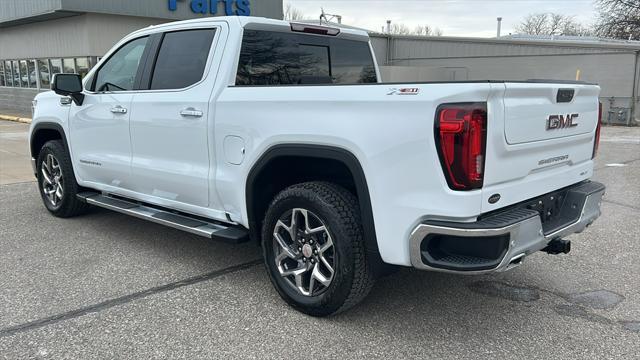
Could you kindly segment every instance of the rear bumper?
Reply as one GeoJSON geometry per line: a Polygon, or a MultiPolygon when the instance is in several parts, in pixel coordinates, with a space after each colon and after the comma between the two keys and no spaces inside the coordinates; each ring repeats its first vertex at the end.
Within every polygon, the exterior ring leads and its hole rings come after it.
{"type": "MultiPolygon", "coordinates": [[[[550,241],[575,233],[581,232],[601,215],[600,204],[606,188],[603,184],[595,182],[584,182],[562,190],[562,204],[556,217],[543,223],[540,214],[540,210],[531,205],[531,201],[522,203],[495,214],[491,214],[473,223],[462,223],[438,221],[427,221],[415,227],[410,236],[410,253],[412,266],[419,269],[468,274],[478,274],[508,270],[518,265],[524,257],[545,248],[550,241]]],[[[544,195],[553,200],[556,193],[544,195]]]]}

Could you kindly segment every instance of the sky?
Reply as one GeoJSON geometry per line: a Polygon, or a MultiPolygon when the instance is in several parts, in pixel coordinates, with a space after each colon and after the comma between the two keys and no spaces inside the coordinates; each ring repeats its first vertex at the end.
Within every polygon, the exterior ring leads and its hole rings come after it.
{"type": "Polygon", "coordinates": [[[290,4],[304,13],[308,19],[319,19],[321,6],[326,13],[342,15],[344,24],[360,27],[371,30],[380,31],[388,19],[395,23],[403,23],[413,29],[418,25],[427,25],[440,28],[445,36],[496,37],[496,19],[499,15],[503,18],[502,27],[502,35],[515,33],[514,28],[528,13],[553,12],[576,17],[577,21],[585,25],[593,23],[597,14],[593,0],[429,0],[284,0],[284,4],[290,4]]]}

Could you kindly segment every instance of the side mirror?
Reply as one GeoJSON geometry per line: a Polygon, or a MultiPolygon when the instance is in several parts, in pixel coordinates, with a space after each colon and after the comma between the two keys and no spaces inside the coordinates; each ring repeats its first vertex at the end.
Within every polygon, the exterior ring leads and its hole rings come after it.
{"type": "Polygon", "coordinates": [[[55,74],[51,83],[51,89],[57,94],[63,96],[69,96],[74,102],[78,106],[82,105],[84,98],[82,82],[80,75],[76,74],[55,74]]]}

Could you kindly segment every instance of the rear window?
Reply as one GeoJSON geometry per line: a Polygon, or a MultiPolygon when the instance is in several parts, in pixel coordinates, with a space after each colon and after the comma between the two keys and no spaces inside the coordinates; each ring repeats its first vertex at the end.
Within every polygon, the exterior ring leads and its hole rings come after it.
{"type": "Polygon", "coordinates": [[[303,84],[346,84],[375,83],[377,79],[371,51],[367,42],[309,35],[267,31],[245,30],[242,44],[236,81],[236,85],[280,85],[303,84]]]}
{"type": "Polygon", "coordinates": [[[196,83],[202,79],[205,67],[215,33],[215,29],[203,29],[199,30],[194,30],[171,32],[165,34],[162,42],[156,62],[151,83],[151,89],[181,89],[196,83]]]}

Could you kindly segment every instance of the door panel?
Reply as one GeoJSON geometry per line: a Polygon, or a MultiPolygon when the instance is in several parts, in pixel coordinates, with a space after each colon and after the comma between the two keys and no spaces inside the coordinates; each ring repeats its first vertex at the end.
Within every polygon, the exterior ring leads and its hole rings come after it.
{"type": "Polygon", "coordinates": [[[133,191],[159,198],[202,207],[210,206],[209,199],[210,146],[209,141],[210,127],[209,123],[210,115],[209,103],[215,76],[207,77],[207,64],[212,63],[210,49],[216,33],[215,29],[207,28],[165,33],[161,42],[157,60],[149,63],[156,64],[147,86],[152,90],[135,94],[132,105],[131,122],[130,130],[132,145],[132,176],[135,180],[133,191]]]}
{"type": "Polygon", "coordinates": [[[115,94],[87,95],[82,106],[71,105],[69,120],[71,143],[77,166],[77,176],[83,181],[88,181],[118,187],[125,187],[130,177],[130,169],[131,147],[129,133],[129,114],[127,110],[131,104],[132,94],[115,94]]]}
{"type": "Polygon", "coordinates": [[[208,205],[208,186],[209,164],[208,137],[208,114],[206,101],[197,102],[192,100],[187,102],[170,94],[139,94],[135,97],[132,115],[131,128],[132,150],[132,173],[135,180],[134,191],[166,199],[204,207],[208,205]],[[202,116],[184,116],[179,113],[189,107],[201,110],[202,116]]]}

